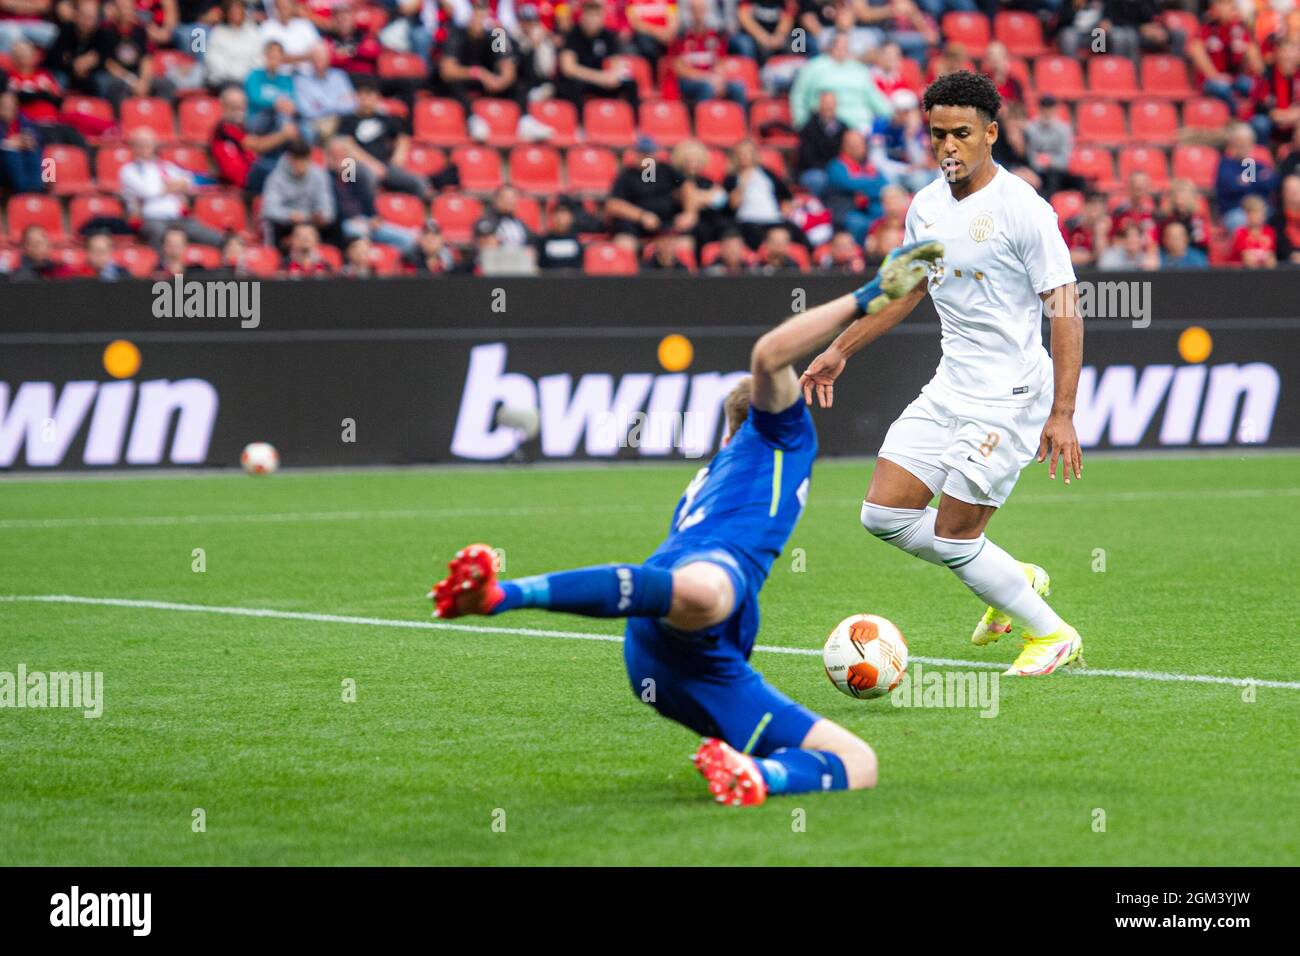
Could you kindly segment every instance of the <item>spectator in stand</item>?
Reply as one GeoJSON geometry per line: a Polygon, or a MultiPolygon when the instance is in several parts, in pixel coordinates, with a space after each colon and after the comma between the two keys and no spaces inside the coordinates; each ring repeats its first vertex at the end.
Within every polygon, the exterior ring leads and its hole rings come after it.
{"type": "Polygon", "coordinates": [[[246,277],[254,274],[249,261],[249,251],[243,238],[237,234],[231,233],[226,238],[221,248],[221,266],[228,274],[238,278],[246,277]]]}
{"type": "Polygon", "coordinates": [[[983,73],[991,78],[1001,97],[1004,104],[1015,103],[1026,105],[1025,91],[1020,81],[1011,72],[1011,57],[1005,45],[997,41],[991,41],[986,48],[983,60],[983,73]]]}
{"type": "Polygon", "coordinates": [[[1300,265],[1300,176],[1288,175],[1281,182],[1280,197],[1272,224],[1277,244],[1277,258],[1281,262],[1293,265],[1300,265]]]}
{"type": "Polygon", "coordinates": [[[1098,35],[1105,35],[1107,48],[1103,52],[1122,56],[1136,60],[1142,51],[1161,52],[1171,49],[1174,38],[1171,33],[1158,19],[1164,5],[1156,0],[1092,0],[1078,5],[1072,23],[1058,35],[1062,53],[1072,57],[1088,53],[1098,35]]]}
{"type": "Polygon", "coordinates": [[[870,130],[877,118],[889,118],[893,112],[890,103],[879,90],[869,68],[864,64],[851,58],[849,52],[849,38],[838,31],[832,40],[829,51],[810,60],[799,73],[792,88],[790,98],[792,119],[795,126],[801,128],[816,108],[823,92],[831,92],[836,96],[837,115],[847,127],[861,131],[870,130]]]}
{"type": "Polygon", "coordinates": [[[45,191],[45,184],[42,177],[42,141],[39,128],[19,113],[17,96],[11,89],[0,93],[0,187],[15,193],[40,193],[45,191]]]}
{"type": "Polygon", "coordinates": [[[194,176],[186,170],[157,156],[157,143],[154,131],[148,127],[139,127],[130,132],[129,143],[134,158],[121,168],[119,175],[121,195],[131,214],[141,219],[140,234],[149,243],[159,245],[167,228],[174,226],[183,230],[192,241],[213,245],[220,243],[221,233],[192,218],[187,218],[187,197],[196,191],[194,176]]]}
{"type": "Polygon", "coordinates": [[[85,95],[97,95],[95,75],[101,64],[97,41],[97,35],[100,25],[100,12],[97,0],[77,0],[71,19],[61,25],[58,37],[50,50],[46,61],[64,88],[85,95]]]}
{"type": "Polygon", "coordinates": [[[722,35],[708,25],[712,22],[710,0],[688,0],[690,20],[677,37],[668,53],[681,97],[691,105],[712,98],[728,98],[744,106],[747,98],[744,83],[738,80],[730,80],[721,73],[719,67],[726,50],[726,41],[722,35]]]}
{"type": "Polygon", "coordinates": [[[86,273],[88,278],[93,278],[103,281],[117,281],[126,277],[124,270],[113,261],[113,241],[107,233],[97,232],[88,237],[86,241],[86,273]]]}
{"type": "Polygon", "coordinates": [[[58,120],[63,91],[55,77],[39,65],[39,54],[37,48],[23,39],[13,45],[11,58],[12,66],[7,75],[7,89],[17,95],[20,114],[32,123],[44,126],[52,125],[58,120]]]}
{"type": "MultiPolygon", "coordinates": [[[[0,0],[0,54],[8,52],[19,42],[25,41],[43,49],[51,45],[58,33],[58,26],[53,22],[54,0],[0,0]]],[[[60,19],[66,19],[66,14],[60,14],[60,19]]]]}
{"type": "Polygon", "coordinates": [[[210,87],[219,89],[229,84],[244,85],[251,73],[263,64],[263,43],[260,31],[248,14],[243,0],[224,0],[222,21],[214,25],[207,35],[207,51],[204,59],[207,81],[210,87]]]}
{"type": "Polygon", "coordinates": [[[569,32],[559,58],[557,95],[580,106],[586,98],[624,98],[635,108],[640,100],[635,79],[621,68],[606,68],[605,61],[618,52],[618,37],[604,26],[604,7],[598,0],[584,0],[576,24],[569,32]]]}
{"type": "Polygon", "coordinates": [[[871,69],[877,87],[885,97],[892,97],[894,93],[903,90],[911,93],[919,99],[919,92],[904,75],[902,50],[897,43],[889,42],[882,45],[877,53],[876,60],[871,69]]]}
{"type": "Polygon", "coordinates": [[[558,73],[558,61],[560,53],[560,38],[542,23],[537,5],[532,4],[518,8],[519,29],[515,37],[517,47],[520,82],[528,94],[529,101],[548,99],[556,95],[555,83],[558,73]]]}
{"type": "MultiPolygon", "coordinates": [[[[749,245],[756,249],[763,237],[773,226],[787,224],[788,206],[793,194],[785,181],[772,173],[760,163],[757,146],[751,140],[744,140],[733,148],[731,156],[732,171],[723,182],[734,219],[749,245]]],[[[801,237],[803,232],[794,230],[801,237]]]]}
{"type": "Polygon", "coordinates": [[[562,199],[557,202],[548,219],[546,233],[537,240],[537,265],[542,270],[556,270],[560,269],[581,270],[583,261],[583,249],[576,230],[574,210],[570,200],[562,199]]]}
{"type": "Polygon", "coordinates": [[[1292,135],[1291,142],[1285,147],[1286,151],[1278,166],[1277,175],[1279,181],[1289,175],[1300,173],[1300,124],[1296,125],[1292,135]]]}
{"type": "Polygon", "coordinates": [[[1113,226],[1113,222],[1107,208],[1107,195],[1101,192],[1091,192],[1086,195],[1082,210],[1066,222],[1062,231],[1070,251],[1073,266],[1091,266],[1108,245],[1113,226]]]}
{"type": "Polygon", "coordinates": [[[1120,237],[1129,223],[1135,222],[1154,240],[1157,234],[1156,221],[1158,210],[1157,198],[1153,189],[1150,176],[1145,171],[1137,170],[1130,174],[1125,197],[1113,210],[1111,235],[1120,237]]]}
{"type": "Polygon", "coordinates": [[[344,136],[335,136],[328,141],[325,148],[326,167],[330,175],[336,213],[335,223],[325,232],[326,239],[339,246],[354,238],[365,237],[379,243],[392,246],[404,252],[414,247],[417,237],[415,232],[384,221],[377,215],[375,179],[369,168],[357,159],[361,151],[352,140],[344,136]]]}
{"type": "Polygon", "coordinates": [[[297,74],[294,85],[296,110],[302,121],[300,128],[311,143],[328,138],[338,126],[339,117],[353,112],[356,107],[356,95],[348,75],[343,70],[329,66],[331,55],[327,44],[321,43],[311,50],[309,72],[297,74]]]}
{"type": "Polygon", "coordinates": [[[1104,271],[1157,271],[1160,267],[1160,254],[1155,240],[1151,232],[1136,222],[1130,222],[1123,228],[1118,242],[1107,246],[1097,257],[1097,268],[1104,271]]]}
{"type": "Polygon", "coordinates": [[[319,278],[327,276],[333,271],[329,263],[322,255],[320,249],[320,238],[316,227],[310,223],[300,222],[293,226],[289,236],[288,257],[285,270],[289,278],[319,278]]]}
{"type": "Polygon", "coordinates": [[[740,0],[737,10],[737,16],[740,29],[732,34],[729,44],[730,53],[751,58],[762,64],[772,55],[789,51],[792,30],[795,24],[797,5],[796,0],[740,0]]]}
{"type": "Polygon", "coordinates": [[[665,55],[678,34],[680,24],[676,0],[626,0],[626,16],[632,35],[632,43],[636,53],[650,62],[652,70],[656,68],[660,59],[665,55]]]}
{"type": "Polygon", "coordinates": [[[497,188],[493,196],[491,205],[478,225],[488,227],[497,240],[496,245],[501,248],[523,248],[534,244],[534,236],[525,223],[517,216],[519,193],[513,186],[504,185],[497,188]]]}
{"type": "MultiPolygon", "coordinates": [[[[271,227],[274,239],[279,242],[300,224],[309,224],[318,228],[327,228],[334,223],[336,216],[332,185],[325,169],[312,163],[310,147],[301,140],[295,140],[266,179],[263,190],[262,216],[271,227]]],[[[313,235],[319,236],[313,228],[313,235]]]]}
{"type": "Polygon", "coordinates": [[[936,176],[935,162],[930,144],[930,136],[918,97],[909,89],[903,88],[894,91],[889,98],[893,113],[888,121],[878,121],[876,127],[882,149],[873,154],[873,159],[881,168],[882,173],[893,182],[903,185],[910,191],[917,191],[930,183],[936,176]]]}
{"type": "Polygon", "coordinates": [[[904,228],[896,223],[887,222],[882,224],[868,235],[864,248],[867,265],[879,267],[888,254],[902,245],[904,234],[904,228]]]}
{"type": "Polygon", "coordinates": [[[425,224],[418,237],[416,246],[405,255],[406,262],[418,272],[437,275],[451,273],[457,271],[457,264],[455,255],[442,236],[439,224],[430,218],[425,224]]]}
{"type": "Polygon", "coordinates": [[[709,150],[699,140],[689,139],[678,144],[671,153],[671,165],[681,184],[677,199],[680,210],[672,221],[673,229],[683,233],[690,233],[695,247],[700,247],[714,240],[730,222],[731,217],[728,205],[728,193],[722,186],[708,177],[707,170],[710,159],[709,150]]]}
{"type": "Polygon", "coordinates": [[[98,95],[111,101],[119,112],[122,101],[128,97],[152,95],[167,99],[175,98],[175,85],[156,70],[148,35],[137,19],[134,0],[111,0],[105,6],[105,22],[100,26],[96,40],[101,67],[95,78],[98,95]]]}
{"type": "Polygon", "coordinates": [[[844,134],[841,153],[828,165],[828,187],[826,193],[826,203],[832,214],[837,227],[847,229],[853,236],[856,243],[862,243],[872,222],[880,215],[880,193],[889,183],[881,173],[869,163],[865,136],[852,128],[844,134]]]}
{"type": "Polygon", "coordinates": [[[803,31],[804,54],[809,58],[817,56],[827,42],[833,36],[837,12],[845,0],[798,0],[797,21],[797,28],[803,31]]]}
{"type": "Polygon", "coordinates": [[[263,65],[252,70],[245,81],[245,90],[247,97],[250,128],[256,132],[267,132],[295,119],[295,114],[293,77],[286,70],[283,48],[278,41],[270,41],[263,46],[263,65]]]}
{"type": "Polygon", "coordinates": [[[783,271],[800,269],[798,263],[790,254],[792,239],[786,226],[778,225],[770,228],[767,232],[762,246],[759,251],[759,257],[757,268],[760,273],[768,275],[783,271]]]}
{"type": "Polygon", "coordinates": [[[1172,180],[1161,209],[1160,222],[1163,227],[1167,227],[1169,223],[1178,222],[1183,226],[1187,234],[1190,246],[1204,254],[1208,254],[1211,231],[1210,219],[1202,210],[1203,199],[1195,184],[1184,178],[1172,180]]]}
{"type": "Polygon", "coordinates": [[[1005,105],[999,115],[999,133],[991,151],[992,158],[1000,165],[1026,181],[1037,190],[1041,190],[1042,181],[1030,164],[1028,140],[1026,134],[1027,121],[1023,105],[1013,103],[1005,105]]]}
{"type": "Polygon", "coordinates": [[[1215,189],[1220,217],[1228,230],[1235,230],[1244,224],[1246,215],[1242,207],[1244,198],[1253,195],[1263,198],[1270,196],[1276,188],[1277,180],[1274,169],[1255,154],[1255,135],[1251,125],[1238,122],[1230,128],[1227,141],[1218,167],[1215,189]]]}
{"type": "Polygon", "coordinates": [[[747,246],[739,229],[731,228],[723,233],[719,241],[717,259],[705,269],[708,274],[734,276],[751,274],[754,270],[753,254],[747,246]]]}
{"type": "Polygon", "coordinates": [[[164,231],[160,247],[160,256],[156,274],[160,278],[183,275],[189,270],[188,255],[189,240],[183,228],[169,227],[164,231]]]}
{"type": "Polygon", "coordinates": [[[1162,232],[1161,267],[1167,269],[1208,269],[1208,259],[1205,253],[1189,245],[1188,232],[1181,222],[1173,221],[1165,225],[1162,232]]]}
{"type": "Polygon", "coordinates": [[[474,275],[483,275],[485,267],[485,253],[490,249],[495,249],[499,247],[500,243],[490,222],[484,218],[475,223],[474,232],[474,243],[472,271],[474,275]]]}
{"type": "Polygon", "coordinates": [[[883,31],[883,40],[897,42],[907,57],[923,61],[927,56],[931,47],[939,41],[940,35],[935,25],[923,11],[911,0],[867,0],[867,7],[858,14],[858,22],[883,31]]]}
{"type": "Polygon", "coordinates": [[[340,275],[349,278],[369,279],[375,277],[375,272],[371,263],[372,248],[370,240],[364,236],[359,236],[348,241],[344,250],[344,263],[340,275]]]}
{"type": "Polygon", "coordinates": [[[1260,51],[1252,36],[1249,26],[1241,19],[1235,0],[1213,0],[1199,35],[1190,42],[1187,53],[1201,82],[1201,89],[1207,95],[1222,99],[1235,111],[1237,98],[1249,96],[1255,84],[1252,77],[1263,73],[1263,63],[1260,51]]]}
{"type": "Polygon", "coordinates": [[[1300,41],[1286,39],[1277,47],[1275,60],[1257,80],[1251,95],[1253,114],[1250,120],[1258,141],[1266,145],[1275,145],[1291,140],[1300,122],[1300,41]]]}
{"type": "Polygon", "coordinates": [[[373,75],[377,73],[379,56],[383,51],[383,46],[373,32],[358,25],[353,5],[348,1],[335,6],[326,34],[331,46],[331,65],[342,70],[355,79],[358,75],[373,75]]]}
{"type": "Polygon", "coordinates": [[[1030,166],[1041,180],[1041,194],[1048,197],[1064,189],[1081,190],[1086,185],[1082,178],[1070,173],[1068,168],[1073,148],[1073,130],[1071,124],[1060,115],[1055,97],[1048,95],[1041,96],[1039,114],[1025,126],[1024,133],[1027,157],[1030,166]]]}
{"type": "MultiPolygon", "coordinates": [[[[501,98],[514,98],[522,104],[526,102],[526,90],[517,89],[518,70],[514,45],[504,32],[495,33],[490,30],[490,10],[486,0],[473,0],[472,9],[465,25],[452,30],[446,42],[440,63],[440,75],[450,96],[458,100],[468,111],[472,94],[501,98]]],[[[476,138],[486,138],[486,124],[476,138]]],[[[478,133],[471,120],[471,135],[478,133]]]]}
{"type": "Polygon", "coordinates": [[[1272,226],[1268,224],[1269,210],[1267,202],[1260,195],[1248,195],[1241,202],[1246,222],[1234,232],[1230,256],[1231,261],[1252,269],[1273,268],[1277,265],[1277,237],[1272,226]]]}
{"type": "Polygon", "coordinates": [[[827,165],[840,153],[845,124],[837,117],[837,104],[834,92],[826,91],[819,95],[817,109],[800,128],[797,164],[800,186],[819,197],[823,196],[828,183],[827,165]]]}
{"type": "Polygon", "coordinates": [[[644,263],[644,268],[649,271],[665,272],[670,271],[686,271],[688,267],[682,259],[685,238],[668,233],[653,240],[651,258],[644,263]]]}
{"type": "Polygon", "coordinates": [[[680,211],[679,197],[684,178],[669,163],[660,163],[655,156],[657,148],[653,140],[643,136],[636,141],[637,162],[633,165],[624,165],[616,177],[605,203],[605,213],[611,221],[611,231],[615,242],[636,253],[639,239],[653,237],[669,225],[680,211]],[[647,169],[654,172],[648,178],[643,174],[647,169]]]}
{"type": "Polygon", "coordinates": [[[291,119],[274,131],[258,135],[247,130],[247,99],[241,88],[234,86],[225,89],[220,96],[221,118],[214,129],[210,149],[219,180],[253,193],[259,193],[266,179],[283,151],[290,143],[299,138],[297,125],[291,119]]]}
{"type": "Polygon", "coordinates": [[[946,44],[938,56],[931,58],[927,69],[925,83],[931,83],[939,77],[963,70],[974,70],[974,66],[963,43],[953,41],[946,44]]]}
{"type": "Polygon", "coordinates": [[[383,189],[402,192],[428,199],[432,191],[429,183],[418,175],[403,168],[409,154],[410,139],[405,122],[383,112],[378,80],[368,76],[358,76],[356,80],[356,94],[355,113],[341,117],[337,132],[352,139],[359,148],[354,154],[360,163],[366,166],[378,185],[383,189]]]}
{"type": "Polygon", "coordinates": [[[903,187],[891,184],[883,188],[880,193],[880,202],[881,210],[880,215],[872,224],[868,231],[868,239],[881,229],[890,226],[896,226],[901,229],[905,228],[906,213],[910,205],[910,193],[903,187]]]}
{"type": "Polygon", "coordinates": [[[864,271],[866,266],[862,248],[856,243],[849,232],[841,230],[836,232],[817,261],[818,268],[828,272],[856,274],[864,271]]]}
{"type": "Polygon", "coordinates": [[[303,16],[300,6],[295,0],[274,0],[273,14],[262,23],[260,30],[263,46],[270,42],[277,42],[283,50],[283,65],[292,68],[290,72],[304,72],[308,70],[311,53],[322,41],[319,31],[309,18],[303,16]]]}
{"type": "Polygon", "coordinates": [[[47,231],[42,227],[34,224],[26,226],[21,235],[21,257],[17,267],[8,274],[11,281],[31,281],[57,277],[60,268],[58,263],[51,257],[51,246],[47,231]]]}

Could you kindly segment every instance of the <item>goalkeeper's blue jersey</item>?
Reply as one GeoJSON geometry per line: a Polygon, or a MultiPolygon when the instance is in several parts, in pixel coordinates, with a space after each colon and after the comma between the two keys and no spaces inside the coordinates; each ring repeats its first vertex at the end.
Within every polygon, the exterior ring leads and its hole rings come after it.
{"type": "Polygon", "coordinates": [[[812,467],[818,448],[813,419],[801,396],[787,409],[774,415],[751,406],[748,419],[708,465],[699,471],[677,504],[669,534],[655,555],[707,547],[723,548],[744,562],[755,593],[765,579],[798,522],[808,494],[812,467]]]}

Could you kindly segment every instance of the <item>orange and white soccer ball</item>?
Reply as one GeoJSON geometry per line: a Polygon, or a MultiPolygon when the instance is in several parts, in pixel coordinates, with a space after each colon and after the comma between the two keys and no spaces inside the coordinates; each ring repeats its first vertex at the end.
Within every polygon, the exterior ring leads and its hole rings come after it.
{"type": "Polygon", "coordinates": [[[824,646],[823,659],[827,676],[836,688],[847,695],[859,699],[870,699],[886,695],[901,681],[908,663],[908,647],[900,630],[886,618],[869,614],[857,614],[845,619],[834,628],[824,646]]]}
{"type": "Polygon", "coordinates": [[[270,444],[265,442],[256,442],[246,445],[241,454],[240,459],[241,466],[249,475],[260,475],[273,473],[278,469],[279,463],[278,451],[270,444]]]}

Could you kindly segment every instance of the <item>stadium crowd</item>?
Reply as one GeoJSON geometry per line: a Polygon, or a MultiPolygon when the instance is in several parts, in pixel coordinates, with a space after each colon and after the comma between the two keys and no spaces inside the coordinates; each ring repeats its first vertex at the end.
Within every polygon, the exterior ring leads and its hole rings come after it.
{"type": "Polygon", "coordinates": [[[910,196],[936,175],[920,103],[924,86],[938,75],[967,68],[989,74],[1003,99],[995,158],[1053,202],[1077,266],[1131,270],[1220,266],[1266,268],[1300,263],[1300,16],[1296,0],[1088,0],[997,3],[975,0],[294,0],[0,0],[0,273],[11,279],[168,276],[180,273],[303,277],[573,270],[607,274],[685,270],[731,275],[787,270],[862,272],[900,244],[910,196]]]}

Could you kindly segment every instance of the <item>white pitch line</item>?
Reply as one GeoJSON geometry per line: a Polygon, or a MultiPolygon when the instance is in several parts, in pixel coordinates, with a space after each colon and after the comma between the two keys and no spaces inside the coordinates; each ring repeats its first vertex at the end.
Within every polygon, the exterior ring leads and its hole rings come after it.
{"type": "MultiPolygon", "coordinates": [[[[11,602],[88,605],[250,617],[367,626],[572,639],[621,643],[623,639],[620,635],[529,628],[516,628],[437,621],[422,621],[352,616],[258,608],[200,605],[148,600],[88,597],[71,595],[0,595],[0,602],[11,602]]],[[[1085,668],[1059,671],[1067,676],[1123,678],[1161,682],[1178,682],[1300,690],[1300,681],[1282,681],[1149,671],[1085,668]]],[[[936,666],[1002,670],[1006,665],[992,662],[912,656],[912,660],[936,666]]],[[[820,657],[822,651],[815,649],[756,645],[755,650],[767,653],[820,657]]]]}

